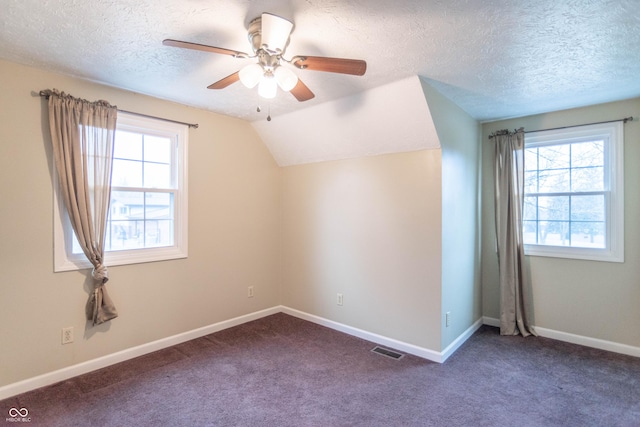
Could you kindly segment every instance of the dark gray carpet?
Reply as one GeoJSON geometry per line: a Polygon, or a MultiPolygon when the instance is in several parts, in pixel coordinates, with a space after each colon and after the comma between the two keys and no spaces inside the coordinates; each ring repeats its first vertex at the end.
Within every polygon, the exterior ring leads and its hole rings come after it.
{"type": "Polygon", "coordinates": [[[60,426],[463,426],[640,426],[640,359],[541,338],[501,337],[496,328],[483,326],[443,365],[408,355],[398,361],[372,353],[373,344],[284,314],[277,314],[5,400],[0,402],[1,422],[11,408],[28,408],[31,425],[60,426]]]}

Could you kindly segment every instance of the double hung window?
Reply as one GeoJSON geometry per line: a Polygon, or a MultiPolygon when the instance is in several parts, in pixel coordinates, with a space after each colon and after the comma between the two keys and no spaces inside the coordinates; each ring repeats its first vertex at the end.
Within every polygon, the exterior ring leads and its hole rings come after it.
{"type": "MultiPolygon", "coordinates": [[[[149,118],[136,116],[119,112],[114,147],[110,209],[107,221],[105,241],[105,262],[107,266],[183,258],[187,256],[187,143],[188,134],[186,126],[149,118]]],[[[75,237],[65,212],[60,210],[61,203],[56,203],[55,262],[56,272],[90,267],[75,237]]]]}
{"type": "Polygon", "coordinates": [[[528,255],[534,255],[623,262],[623,131],[622,124],[618,122],[539,132],[525,137],[525,165],[523,227],[525,250],[528,255]]]}

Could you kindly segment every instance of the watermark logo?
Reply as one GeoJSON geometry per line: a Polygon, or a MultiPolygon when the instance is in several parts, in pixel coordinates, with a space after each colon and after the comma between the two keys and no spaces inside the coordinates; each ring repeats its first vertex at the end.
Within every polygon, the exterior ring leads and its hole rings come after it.
{"type": "Polygon", "coordinates": [[[28,417],[29,413],[28,409],[23,407],[19,409],[14,407],[11,407],[8,412],[9,417],[6,418],[6,422],[31,422],[31,417],[28,417]]]}

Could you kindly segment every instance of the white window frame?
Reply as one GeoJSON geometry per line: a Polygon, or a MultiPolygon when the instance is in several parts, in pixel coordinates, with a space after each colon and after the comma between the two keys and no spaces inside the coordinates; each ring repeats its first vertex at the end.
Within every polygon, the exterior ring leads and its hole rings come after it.
{"type": "MultiPolygon", "coordinates": [[[[105,251],[105,265],[110,266],[134,264],[184,258],[188,257],[188,173],[187,169],[188,149],[188,126],[172,122],[124,113],[118,111],[117,124],[118,130],[142,133],[149,135],[162,136],[171,138],[175,144],[176,188],[174,199],[174,246],[112,251],[105,251]]],[[[73,232],[58,186],[57,172],[54,175],[54,272],[69,271],[92,268],[91,264],[86,258],[83,253],[77,254],[72,253],[73,232]]]]}
{"type": "Polygon", "coordinates": [[[587,248],[560,246],[525,244],[525,255],[616,262],[624,262],[624,135],[622,122],[613,122],[537,132],[531,135],[525,136],[525,148],[545,146],[598,139],[604,140],[605,152],[604,168],[605,180],[605,189],[606,241],[605,248],[587,248]]]}

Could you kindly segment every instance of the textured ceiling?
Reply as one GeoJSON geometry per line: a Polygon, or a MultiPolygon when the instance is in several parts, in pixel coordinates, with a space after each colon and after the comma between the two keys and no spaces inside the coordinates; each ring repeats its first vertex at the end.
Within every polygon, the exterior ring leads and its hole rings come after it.
{"type": "Polygon", "coordinates": [[[530,1],[496,0],[307,0],[258,1],[236,0],[4,0],[0,1],[0,58],[88,79],[252,121],[263,120],[266,112],[256,113],[257,90],[250,90],[237,83],[222,91],[205,89],[209,84],[239,69],[250,60],[163,46],[162,39],[172,38],[250,52],[246,31],[249,21],[264,11],[278,14],[296,23],[285,57],[301,54],[365,59],[369,66],[364,78],[311,71],[296,71],[317,98],[301,104],[289,94],[280,93],[270,108],[274,117],[374,88],[418,74],[476,119],[483,121],[562,109],[640,96],[640,5],[638,0],[544,0],[530,1]]]}

